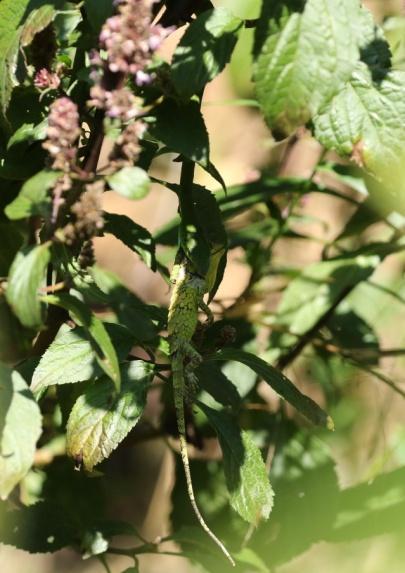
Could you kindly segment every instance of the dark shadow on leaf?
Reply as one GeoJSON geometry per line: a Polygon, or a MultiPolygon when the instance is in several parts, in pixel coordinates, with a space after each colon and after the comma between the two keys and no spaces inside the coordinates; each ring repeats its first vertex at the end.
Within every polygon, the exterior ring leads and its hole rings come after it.
{"type": "Polygon", "coordinates": [[[388,42],[384,38],[377,36],[377,27],[375,33],[375,38],[365,46],[360,49],[360,58],[369,68],[373,82],[379,84],[382,82],[389,72],[391,68],[391,53],[388,42]]]}

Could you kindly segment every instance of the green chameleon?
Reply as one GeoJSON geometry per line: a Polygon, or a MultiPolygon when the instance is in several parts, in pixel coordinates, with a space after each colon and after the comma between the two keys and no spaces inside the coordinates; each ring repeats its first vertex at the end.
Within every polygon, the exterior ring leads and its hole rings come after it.
{"type": "Polygon", "coordinates": [[[200,355],[192,345],[191,341],[198,323],[198,313],[200,308],[206,313],[208,325],[213,322],[213,315],[203,299],[204,295],[212,290],[215,282],[219,263],[225,251],[223,247],[212,248],[208,270],[205,277],[198,274],[192,262],[184,255],[181,263],[175,265],[172,274],[173,289],[169,308],[168,323],[168,328],[172,373],[175,406],[180,444],[180,449],[187,485],[188,494],[195,514],[201,526],[219,547],[232,564],[235,565],[234,560],[224,545],[209,528],[201,514],[196,502],[192,482],[187,447],[184,408],[184,401],[189,387],[195,385],[196,379],[193,370],[201,363],[202,359],[200,355]]]}

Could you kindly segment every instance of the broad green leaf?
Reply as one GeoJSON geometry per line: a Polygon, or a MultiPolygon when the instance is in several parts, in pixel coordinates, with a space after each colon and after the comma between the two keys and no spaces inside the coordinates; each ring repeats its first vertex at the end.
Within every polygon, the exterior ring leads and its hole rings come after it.
{"type": "MultiPolygon", "coordinates": [[[[59,331],[55,339],[43,355],[34,373],[30,388],[36,393],[51,385],[69,384],[94,379],[102,375],[103,371],[98,363],[94,349],[87,336],[85,329],[81,327],[72,329],[64,324],[59,331]]],[[[116,351],[119,360],[125,359],[133,346],[133,337],[127,329],[119,325],[111,324],[105,324],[106,331],[110,337],[116,351]]]]}
{"type": "Polygon", "coordinates": [[[377,81],[373,81],[373,72],[365,64],[360,62],[349,81],[330,102],[321,109],[314,119],[316,137],[326,148],[336,150],[339,154],[350,156],[362,166],[364,166],[381,179],[387,178],[389,183],[393,175],[397,170],[400,181],[402,181],[401,163],[404,157],[405,134],[402,126],[405,121],[405,71],[392,71],[377,81]]]}
{"type": "Polygon", "coordinates": [[[207,130],[200,110],[198,102],[193,100],[183,104],[170,99],[166,99],[153,111],[154,121],[149,128],[151,135],[166,146],[170,151],[178,153],[206,168],[209,166],[209,142],[207,130]]]}
{"type": "Polygon", "coordinates": [[[315,424],[329,428],[333,428],[333,423],[330,417],[310,398],[299,391],[285,375],[260,358],[242,350],[231,348],[226,348],[215,354],[209,356],[209,361],[235,361],[246,365],[271,386],[275,392],[281,396],[309,420],[315,424]]]}
{"type": "Polygon", "coordinates": [[[109,0],[84,0],[84,7],[87,14],[88,19],[92,28],[93,28],[94,32],[98,33],[106,19],[110,17],[113,13],[114,8],[113,3],[109,0]]]}
{"type": "Polygon", "coordinates": [[[12,309],[23,325],[32,328],[40,326],[42,322],[42,307],[40,299],[38,295],[38,291],[43,282],[46,268],[50,260],[50,245],[47,243],[37,246],[25,247],[18,252],[11,267],[6,294],[6,298],[12,309]]]}
{"type": "Polygon", "coordinates": [[[30,0],[1,0],[0,5],[0,118],[5,122],[5,116],[11,95],[13,89],[17,83],[15,75],[16,71],[20,37],[21,31],[20,26],[22,18],[26,10],[30,0]]]}
{"type": "Polygon", "coordinates": [[[60,176],[60,171],[45,170],[38,173],[29,179],[24,183],[18,196],[15,200],[6,207],[5,212],[8,218],[12,220],[16,220],[36,215],[45,215],[48,213],[51,200],[48,193],[60,176]]]}
{"type": "Polygon", "coordinates": [[[56,14],[55,7],[50,4],[46,4],[36,9],[32,10],[28,16],[25,22],[21,32],[20,42],[22,47],[25,47],[31,44],[36,34],[45,29],[53,20],[56,14]]]}
{"type": "Polygon", "coordinates": [[[328,100],[340,91],[349,79],[361,55],[374,40],[381,39],[376,30],[371,14],[362,8],[359,2],[351,0],[307,0],[307,2],[287,2],[283,5],[265,3],[257,35],[256,48],[257,56],[254,73],[257,95],[265,116],[271,128],[283,136],[291,134],[297,127],[308,122],[328,100]]]}
{"type": "Polygon", "coordinates": [[[221,72],[230,59],[238,38],[238,32],[242,25],[242,21],[231,14],[225,8],[221,7],[217,9],[205,12],[190,25],[177,47],[174,54],[171,68],[173,81],[176,89],[180,96],[188,99],[194,94],[200,94],[206,84],[221,72]]]}
{"type": "Polygon", "coordinates": [[[303,270],[299,276],[291,281],[284,293],[275,318],[275,324],[287,326],[289,333],[296,335],[302,335],[315,325],[320,318],[336,303],[344,292],[362,281],[366,280],[374,271],[381,261],[381,256],[373,253],[369,254],[364,253],[354,257],[343,257],[314,263],[303,270]]]}
{"type": "Polygon", "coordinates": [[[106,178],[112,190],[129,199],[141,199],[148,194],[150,186],[150,181],[146,172],[142,169],[138,167],[125,167],[106,178]]]}
{"type": "Polygon", "coordinates": [[[139,420],[146,402],[146,391],[153,377],[152,367],[148,364],[141,361],[135,361],[125,366],[122,371],[122,384],[120,392],[116,396],[112,394],[113,388],[111,382],[107,379],[101,379],[96,382],[78,399],[73,408],[67,426],[67,454],[75,459],[83,461],[84,468],[89,471],[96,465],[110,456],[111,452],[117,447],[139,420]]]}
{"type": "Polygon", "coordinates": [[[273,506],[274,493],[270,484],[266,468],[260,452],[247,432],[241,431],[235,419],[224,411],[213,410],[199,401],[199,406],[205,414],[217,433],[223,454],[225,475],[228,490],[230,494],[230,501],[233,508],[239,515],[249,523],[256,524],[260,518],[268,519],[273,506]]]}
{"type": "Polygon", "coordinates": [[[41,416],[40,411],[27,385],[21,376],[16,371],[12,371],[1,364],[0,369],[0,390],[1,394],[0,411],[0,495],[1,499],[6,499],[14,488],[26,474],[33,463],[36,445],[41,433],[41,416]]]}
{"type": "Polygon", "coordinates": [[[135,295],[128,290],[114,274],[95,265],[92,269],[92,274],[97,285],[108,297],[109,304],[116,314],[120,323],[126,326],[140,343],[152,340],[157,335],[158,329],[154,322],[160,323],[162,318],[161,314],[157,308],[144,303],[135,295]]]}
{"type": "Polygon", "coordinates": [[[104,217],[105,222],[104,229],[104,233],[110,233],[123,242],[127,246],[138,254],[142,259],[152,270],[156,270],[155,244],[153,238],[147,229],[139,225],[127,216],[105,212],[104,217]]]}
{"type": "Polygon", "coordinates": [[[57,295],[49,295],[43,298],[47,303],[62,307],[69,311],[77,323],[84,328],[92,343],[98,363],[103,370],[113,381],[117,391],[119,391],[121,383],[121,377],[118,358],[110,337],[102,321],[93,314],[86,304],[77,298],[69,294],[64,293],[57,295]]]}

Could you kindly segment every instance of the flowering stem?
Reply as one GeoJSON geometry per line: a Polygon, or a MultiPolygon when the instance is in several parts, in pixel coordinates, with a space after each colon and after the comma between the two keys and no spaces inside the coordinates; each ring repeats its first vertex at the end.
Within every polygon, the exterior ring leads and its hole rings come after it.
{"type": "Polygon", "coordinates": [[[85,159],[83,168],[85,173],[92,173],[96,171],[102,147],[104,139],[104,134],[103,123],[105,114],[103,110],[97,110],[95,114],[93,130],[90,139],[88,146],[88,151],[87,155],[85,159]]]}

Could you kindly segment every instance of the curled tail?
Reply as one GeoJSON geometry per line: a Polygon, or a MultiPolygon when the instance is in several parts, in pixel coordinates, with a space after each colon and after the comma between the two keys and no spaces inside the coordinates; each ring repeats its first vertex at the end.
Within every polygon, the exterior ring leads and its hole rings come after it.
{"type": "Polygon", "coordinates": [[[235,566],[235,562],[224,544],[219,540],[206,523],[197,505],[194,492],[191,475],[187,446],[185,426],[184,403],[184,398],[183,391],[184,385],[183,372],[174,371],[173,375],[174,397],[180,444],[180,451],[186,480],[188,495],[194,512],[200,525],[204,530],[221,550],[233,566],[235,566]]]}

